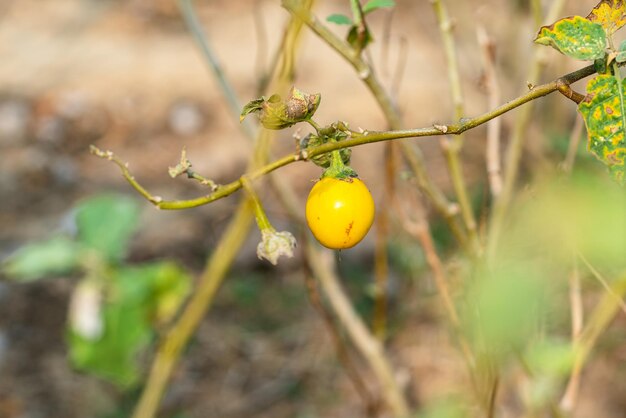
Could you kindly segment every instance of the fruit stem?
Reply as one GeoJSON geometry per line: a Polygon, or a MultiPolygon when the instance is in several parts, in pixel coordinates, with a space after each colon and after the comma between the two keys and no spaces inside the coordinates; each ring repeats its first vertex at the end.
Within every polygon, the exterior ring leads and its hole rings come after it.
{"type": "Polygon", "coordinates": [[[259,230],[264,231],[273,231],[275,230],[271,224],[265,212],[262,204],[250,181],[246,176],[241,176],[241,183],[243,187],[247,192],[252,202],[254,209],[255,216],[256,220],[259,230]]]}
{"type": "Polygon", "coordinates": [[[358,174],[350,167],[344,164],[339,150],[335,150],[331,152],[331,162],[329,167],[323,172],[322,177],[323,178],[327,177],[339,179],[345,179],[349,178],[358,177],[358,174]]]}

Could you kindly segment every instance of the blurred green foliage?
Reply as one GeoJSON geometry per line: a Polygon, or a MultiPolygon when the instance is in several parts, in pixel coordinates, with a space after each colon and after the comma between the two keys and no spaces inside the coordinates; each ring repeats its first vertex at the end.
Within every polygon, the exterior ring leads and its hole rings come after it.
{"type": "Polygon", "coordinates": [[[76,368],[96,375],[124,388],[129,388],[139,381],[140,368],[137,362],[138,356],[151,342],[157,327],[171,319],[190,290],[191,283],[190,278],[184,270],[173,262],[160,262],[129,266],[122,263],[131,239],[136,229],[138,217],[138,207],[133,199],[117,195],[100,195],[82,202],[74,210],[76,233],[74,237],[62,235],[24,246],[4,262],[1,267],[5,274],[17,281],[29,281],[68,274],[77,275],[81,277],[73,292],[68,317],[67,341],[69,345],[69,358],[76,368]]]}
{"type": "MultiPolygon", "coordinates": [[[[479,356],[490,364],[505,365],[522,361],[531,377],[526,400],[531,407],[542,407],[557,393],[563,380],[573,369],[575,354],[571,341],[565,342],[560,339],[563,332],[561,316],[569,316],[568,281],[574,260],[584,259],[604,276],[610,285],[612,280],[621,278],[626,270],[626,195],[621,187],[602,174],[596,176],[590,172],[568,178],[562,177],[547,180],[525,193],[520,195],[509,219],[496,257],[488,264],[472,272],[467,279],[467,288],[460,303],[465,332],[479,356]]],[[[586,270],[583,263],[579,263],[582,278],[590,278],[597,289],[601,288],[591,271],[586,270]]]]}

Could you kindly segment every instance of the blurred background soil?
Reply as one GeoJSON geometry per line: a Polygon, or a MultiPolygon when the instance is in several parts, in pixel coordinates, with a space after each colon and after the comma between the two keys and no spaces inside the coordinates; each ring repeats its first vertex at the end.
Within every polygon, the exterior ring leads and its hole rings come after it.
{"type": "MultiPolygon", "coordinates": [[[[250,152],[249,142],[239,129],[238,116],[229,113],[220,91],[182,21],[175,2],[167,0],[1,0],[0,5],[0,260],[22,245],[68,227],[72,207],[84,197],[112,191],[135,196],[114,165],[89,155],[89,144],[115,151],[151,193],[168,199],[193,197],[206,193],[197,183],[168,177],[167,167],[175,165],[184,146],[197,171],[221,184],[241,175],[250,152]]],[[[260,236],[255,230],[181,364],[164,403],[164,417],[184,410],[187,417],[363,417],[361,403],[338,363],[325,326],[307,300],[299,256],[275,269],[256,259],[254,248],[260,236]]],[[[68,298],[76,277],[26,284],[0,283],[0,418],[127,416],[137,394],[123,395],[97,379],[76,373],[68,366],[63,338],[68,298]]],[[[446,330],[437,323],[442,314],[427,270],[410,252],[419,249],[398,245],[392,280],[392,359],[403,376],[412,376],[411,396],[418,405],[466,385],[463,367],[446,330]],[[413,257],[411,270],[402,269],[404,257],[413,257]]],[[[406,61],[396,97],[407,127],[421,127],[449,121],[452,110],[440,37],[429,1],[399,0],[394,13],[377,12],[369,22],[377,38],[370,54],[386,86],[392,87],[399,62],[406,61]],[[388,42],[383,42],[385,27],[390,29],[388,42]]],[[[467,116],[474,116],[488,110],[476,26],[483,26],[494,40],[502,102],[524,92],[535,29],[527,0],[456,0],[447,2],[455,21],[467,116]]],[[[257,98],[258,80],[271,61],[288,15],[276,1],[210,0],[196,2],[205,30],[242,102],[257,98]]],[[[234,195],[208,206],[185,211],[158,211],[143,201],[140,231],[133,242],[130,260],[175,259],[197,274],[240,196],[234,195]]],[[[348,64],[306,29],[294,83],[303,90],[323,95],[316,121],[325,124],[341,118],[355,128],[386,129],[385,122],[375,102],[348,64]]],[[[540,101],[525,142],[524,173],[547,164],[554,138],[566,136],[574,125],[575,107],[556,95],[540,101]]],[[[615,357],[596,359],[585,375],[577,417],[626,417],[626,379],[607,381],[615,357]]],[[[370,307],[371,235],[363,245],[342,253],[340,266],[359,308],[366,316],[370,307]]],[[[466,134],[465,175],[478,202],[485,188],[483,127],[466,134]]],[[[368,183],[378,202],[382,193],[381,144],[353,149],[353,166],[368,183]]],[[[316,166],[298,163],[281,169],[303,199],[320,171],[316,166]]],[[[449,182],[437,138],[420,140],[434,178],[447,190],[449,182]]],[[[579,67],[553,51],[548,51],[545,82],[579,67]]],[[[261,191],[277,229],[289,228],[288,219],[270,192],[261,191]]],[[[295,128],[278,133],[273,153],[280,156],[293,150],[295,128]]],[[[348,13],[348,1],[319,1],[315,13],[322,18],[332,13],[348,13]]],[[[587,13],[594,1],[569,2],[563,15],[587,13]]],[[[512,114],[504,117],[504,139],[511,128],[512,114]]],[[[622,377],[626,352],[610,352],[620,360],[622,377]]],[[[344,27],[332,27],[343,35],[344,27]]]]}

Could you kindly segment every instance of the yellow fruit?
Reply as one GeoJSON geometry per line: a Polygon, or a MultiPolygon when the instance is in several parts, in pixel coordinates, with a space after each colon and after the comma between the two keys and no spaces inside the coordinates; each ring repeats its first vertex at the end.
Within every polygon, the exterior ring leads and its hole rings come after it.
{"type": "Polygon", "coordinates": [[[345,249],[353,247],[363,239],[369,230],[373,222],[375,211],[374,201],[365,184],[357,178],[340,179],[325,177],[318,181],[311,190],[306,203],[306,217],[308,226],[315,237],[321,244],[330,249],[345,249]]]}

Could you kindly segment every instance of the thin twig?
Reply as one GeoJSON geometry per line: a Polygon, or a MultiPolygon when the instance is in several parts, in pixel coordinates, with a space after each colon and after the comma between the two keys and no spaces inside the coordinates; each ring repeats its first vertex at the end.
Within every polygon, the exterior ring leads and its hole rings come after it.
{"type": "Polygon", "coordinates": [[[608,282],[603,276],[588,260],[583,254],[579,252],[578,256],[592,274],[596,280],[600,283],[609,295],[613,296],[623,312],[626,314],[626,303],[623,299],[621,295],[616,294],[612,289],[608,282]]]}
{"type": "MultiPolygon", "coordinates": [[[[592,312],[586,325],[580,333],[580,338],[575,343],[574,351],[575,355],[572,371],[572,375],[579,375],[599,337],[606,329],[619,311],[620,304],[615,295],[621,300],[626,292],[626,275],[624,275],[612,283],[610,292],[605,293],[592,312]]],[[[572,405],[568,404],[568,399],[564,397],[561,401],[562,407],[571,407],[572,405]]]]}
{"type": "MultiPolygon", "coordinates": [[[[475,118],[468,119],[452,124],[413,129],[376,132],[377,131],[367,131],[362,134],[353,133],[351,138],[337,142],[331,142],[306,150],[306,159],[340,149],[378,142],[407,138],[421,138],[449,134],[459,134],[479,126],[509,111],[534,100],[559,90],[559,84],[563,83],[570,84],[595,73],[594,65],[590,65],[544,85],[536,86],[527,93],[475,118]]],[[[239,180],[220,186],[215,192],[189,200],[164,200],[160,197],[151,195],[141,184],[137,182],[128,169],[127,164],[123,162],[110,151],[102,151],[95,147],[91,147],[91,152],[98,156],[112,161],[119,166],[124,177],[141,195],[160,209],[169,210],[177,210],[200,206],[204,205],[228,196],[241,188],[241,184],[239,180]]],[[[301,154],[290,154],[244,174],[252,180],[267,174],[277,169],[292,163],[305,160],[301,154]]],[[[448,219],[454,212],[454,208],[446,199],[439,189],[430,190],[431,195],[440,206],[439,211],[448,219]]],[[[401,149],[406,152],[407,158],[416,158],[415,165],[419,165],[420,154],[413,150],[412,145],[402,142],[407,145],[401,149]]],[[[424,178],[417,177],[418,183],[428,181],[424,178]]],[[[422,191],[427,186],[421,183],[422,191]]]]}
{"type": "MultiPolygon", "coordinates": [[[[571,324],[572,344],[574,347],[578,344],[583,327],[584,316],[580,279],[580,275],[577,260],[574,258],[573,268],[569,278],[569,292],[571,311],[571,324]]],[[[558,406],[567,413],[572,411],[577,401],[580,384],[581,370],[573,368],[564,394],[558,406]]]]}
{"type": "Polygon", "coordinates": [[[385,12],[382,34],[381,45],[381,53],[380,60],[382,68],[382,73],[386,78],[389,74],[389,49],[391,37],[391,31],[393,27],[394,8],[393,8],[385,12]]]}
{"type": "MultiPolygon", "coordinates": [[[[494,200],[493,213],[488,234],[487,247],[487,261],[493,261],[499,242],[509,205],[512,199],[521,160],[524,137],[534,107],[532,103],[519,111],[513,130],[506,155],[503,188],[498,198],[494,200]]],[[[527,79],[530,87],[536,84],[540,78],[546,63],[546,48],[538,48],[532,58],[527,79]]],[[[557,19],[566,2],[562,0],[555,0],[552,4],[546,20],[551,23],[557,19]]],[[[565,94],[561,87],[557,86],[561,92],[565,94]]],[[[568,87],[570,83],[565,83],[568,87]]]]}
{"type": "Polygon", "coordinates": [[[182,351],[197,328],[205,313],[210,306],[218,289],[227,271],[247,236],[253,220],[253,213],[252,206],[244,199],[228,226],[218,245],[213,252],[201,277],[192,297],[180,316],[160,344],[156,355],[153,361],[146,385],[133,414],[133,418],[153,418],[158,410],[159,403],[182,351]]]}
{"type": "Polygon", "coordinates": [[[321,286],[336,314],[350,336],[355,346],[371,367],[373,372],[382,386],[380,389],[383,397],[395,418],[405,418],[409,416],[409,408],[406,400],[396,380],[391,366],[388,361],[381,344],[369,331],[354,309],[351,303],[346,296],[333,269],[333,253],[319,248],[315,245],[307,245],[307,252],[310,258],[318,262],[311,265],[314,273],[320,282],[321,286]]]}
{"type": "MultiPolygon", "coordinates": [[[[390,205],[382,205],[382,209],[377,212],[376,227],[376,235],[374,255],[374,273],[375,283],[374,310],[372,324],[374,334],[382,341],[386,338],[387,330],[387,322],[388,294],[387,289],[388,285],[389,269],[388,243],[390,231],[390,213],[391,209],[390,205]]],[[[395,200],[396,190],[396,186],[395,182],[397,169],[397,164],[396,147],[386,146],[384,150],[384,178],[383,201],[388,202],[395,200]]],[[[385,145],[393,144],[390,142],[385,145]]]]}
{"type": "Polygon", "coordinates": [[[399,42],[400,42],[398,54],[398,58],[392,80],[391,81],[391,95],[397,103],[407,64],[408,52],[408,42],[405,37],[401,37],[399,42]]]}
{"type": "MultiPolygon", "coordinates": [[[[253,18],[256,37],[256,45],[255,74],[262,75],[266,73],[266,64],[268,52],[268,36],[265,22],[262,11],[262,4],[260,0],[255,0],[253,7],[253,18]]],[[[262,80],[260,80],[260,84],[262,84],[262,80]]]]}
{"type": "Polygon", "coordinates": [[[562,170],[567,174],[571,174],[575,161],[583,131],[584,123],[582,118],[576,116],[576,120],[574,126],[570,135],[568,147],[565,157],[561,165],[562,170]]]}
{"type": "MultiPolygon", "coordinates": [[[[175,166],[168,169],[169,175],[173,178],[177,177],[184,174],[190,179],[196,180],[198,182],[202,185],[207,186],[214,192],[218,187],[216,183],[212,180],[207,178],[192,170],[192,164],[187,157],[185,148],[182,148],[181,155],[179,163],[175,166]]],[[[100,152],[94,147],[93,151],[97,154],[102,153],[100,150],[100,152]]],[[[111,154],[112,158],[114,156],[111,154]]]]}
{"type": "MultiPolygon", "coordinates": [[[[153,418],[158,410],[161,398],[168,384],[175,366],[184,348],[199,325],[204,315],[212,304],[213,299],[234,259],[245,240],[252,224],[254,210],[248,199],[244,198],[239,204],[238,208],[213,252],[208,260],[197,287],[178,319],[174,323],[157,349],[146,384],[133,414],[133,418],[153,418]]],[[[221,78],[221,85],[232,106],[237,105],[236,97],[227,92],[233,91],[220,69],[216,59],[212,59],[213,55],[208,43],[202,36],[202,31],[192,6],[189,0],[180,0],[181,11],[187,14],[186,18],[191,25],[198,42],[207,50],[205,56],[216,77],[221,78]]],[[[252,171],[266,162],[267,156],[266,148],[272,136],[271,131],[261,130],[255,145],[255,149],[249,167],[252,171]]],[[[157,200],[153,197],[134,180],[127,167],[110,152],[105,153],[92,146],[92,153],[110,159],[120,167],[123,175],[136,190],[159,208],[157,200]]],[[[296,41],[302,25],[292,18],[287,26],[286,34],[293,36],[296,41]]],[[[309,0],[305,6],[310,8],[313,0],[309,0]]],[[[238,106],[235,115],[239,112],[238,106]]],[[[295,48],[295,41],[292,45],[295,48]]],[[[282,84],[286,84],[283,79],[282,84]]]]}
{"type": "MultiPolygon", "coordinates": [[[[491,194],[494,198],[498,197],[502,189],[501,156],[500,146],[501,124],[501,118],[494,118],[487,125],[487,149],[486,154],[487,170],[491,194]]],[[[493,41],[489,36],[484,27],[477,27],[477,33],[478,41],[483,53],[484,80],[488,96],[488,108],[494,108],[500,101],[500,90],[495,65],[495,45],[493,41]]]]}
{"type": "Polygon", "coordinates": [[[493,380],[492,387],[490,391],[488,407],[487,418],[494,418],[496,413],[496,403],[499,386],[499,378],[497,375],[493,380]]]}
{"type": "Polygon", "coordinates": [[[472,385],[475,389],[477,384],[474,377],[475,360],[474,356],[467,341],[463,335],[461,321],[449,289],[448,282],[445,276],[444,266],[437,252],[427,219],[423,213],[423,209],[418,206],[418,210],[411,210],[418,213],[418,220],[413,219],[402,206],[397,199],[394,203],[401,218],[404,229],[420,242],[425,255],[426,261],[432,272],[437,290],[443,302],[444,309],[458,339],[460,346],[472,385]]]}
{"type": "MultiPolygon", "coordinates": [[[[330,334],[335,346],[337,356],[359,396],[365,405],[368,416],[378,416],[379,402],[371,393],[356,367],[332,315],[325,307],[318,290],[316,282],[312,275],[310,263],[305,263],[305,282],[308,296],[310,301],[314,308],[322,318],[330,334]]],[[[305,256],[305,261],[310,259],[305,256]]],[[[311,243],[305,242],[305,246],[311,243]]]]}
{"type": "MultiPolygon", "coordinates": [[[[219,61],[208,42],[208,38],[200,23],[193,7],[193,0],[178,0],[180,9],[186,24],[196,43],[199,47],[206,62],[220,86],[221,91],[225,94],[226,100],[231,110],[231,114],[234,116],[239,114],[242,108],[237,98],[236,93],[226,78],[219,61]]],[[[249,136],[254,136],[253,129],[249,122],[244,122],[244,128],[249,136]]]]}
{"type": "MultiPolygon", "coordinates": [[[[460,154],[463,143],[463,135],[458,135],[452,140],[446,137],[441,142],[442,147],[447,163],[452,182],[459,204],[461,212],[474,254],[480,253],[480,244],[478,238],[476,221],[465,181],[460,154]]],[[[453,34],[453,25],[443,0],[431,0],[442,38],[447,63],[448,77],[454,109],[453,115],[455,120],[459,120],[465,116],[463,95],[455,41],[453,34]]]]}
{"type": "MultiPolygon", "coordinates": [[[[297,0],[282,0],[283,7],[299,18],[315,33],[352,65],[359,77],[366,85],[376,100],[384,114],[391,129],[399,130],[402,124],[400,115],[392,99],[387,93],[371,68],[354,50],[348,43],[338,37],[324,25],[308,10],[303,9],[297,0]]],[[[441,189],[435,184],[425,168],[424,158],[419,148],[410,145],[404,141],[400,141],[400,146],[403,156],[411,155],[413,161],[412,168],[418,180],[418,185],[422,191],[432,202],[437,211],[448,221],[450,204],[441,189]]],[[[465,242],[460,244],[464,246],[465,242]]]]}

